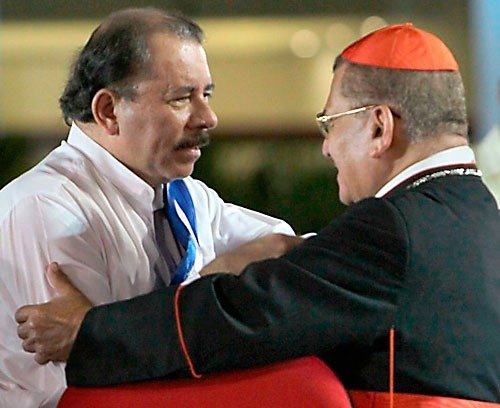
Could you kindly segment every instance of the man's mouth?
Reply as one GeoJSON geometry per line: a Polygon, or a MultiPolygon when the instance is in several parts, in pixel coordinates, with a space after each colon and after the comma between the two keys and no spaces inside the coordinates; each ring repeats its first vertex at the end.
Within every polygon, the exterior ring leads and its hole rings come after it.
{"type": "Polygon", "coordinates": [[[210,137],[208,131],[201,131],[181,141],[175,148],[175,150],[202,148],[206,146],[210,143],[210,137]]]}

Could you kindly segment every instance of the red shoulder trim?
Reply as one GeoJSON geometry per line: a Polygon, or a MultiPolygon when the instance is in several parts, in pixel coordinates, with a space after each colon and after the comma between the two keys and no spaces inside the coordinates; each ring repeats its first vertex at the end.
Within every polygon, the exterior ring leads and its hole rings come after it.
{"type": "Polygon", "coordinates": [[[179,302],[180,294],[185,285],[179,285],[175,293],[174,302],[174,307],[176,322],[177,329],[180,343],[182,352],[186,360],[190,370],[191,375],[195,378],[200,378],[203,376],[197,373],[194,366],[189,353],[184,337],[182,330],[181,321],[179,302]]]}

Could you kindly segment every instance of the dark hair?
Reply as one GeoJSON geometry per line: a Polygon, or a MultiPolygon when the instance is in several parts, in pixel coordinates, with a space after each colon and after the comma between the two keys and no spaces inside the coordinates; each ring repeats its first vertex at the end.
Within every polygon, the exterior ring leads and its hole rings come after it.
{"type": "Polygon", "coordinates": [[[460,73],[456,71],[427,71],[388,69],[352,63],[339,56],[335,63],[334,70],[340,65],[347,65],[342,81],[342,95],[353,100],[353,107],[374,104],[386,104],[402,117],[402,127],[405,134],[410,140],[417,141],[446,132],[458,134],[468,138],[468,128],[464,87],[460,73]]]}
{"type": "Polygon", "coordinates": [[[201,44],[203,40],[203,31],[195,22],[179,14],[166,12],[152,8],[133,8],[122,10],[109,15],[93,32],[88,41],[78,55],[72,67],[71,73],[59,102],[65,122],[69,125],[73,119],[83,122],[94,122],[91,106],[92,99],[99,90],[103,88],[112,89],[122,96],[131,99],[135,94],[133,82],[137,77],[150,74],[149,67],[150,53],[148,47],[148,40],[151,35],[158,32],[165,32],[170,33],[181,39],[196,41],[201,44]]]}

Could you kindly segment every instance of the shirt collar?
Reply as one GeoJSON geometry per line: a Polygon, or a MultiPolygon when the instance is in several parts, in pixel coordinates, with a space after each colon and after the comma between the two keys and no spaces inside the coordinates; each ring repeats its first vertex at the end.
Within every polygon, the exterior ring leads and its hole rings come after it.
{"type": "Polygon", "coordinates": [[[152,212],[154,203],[155,189],[134,173],[119,161],[109,152],[88,136],[73,122],[67,140],[67,144],[83,153],[94,166],[103,178],[104,177],[120,191],[130,201],[134,203],[134,207],[140,208],[147,212],[152,212]]]}
{"type": "Polygon", "coordinates": [[[163,197],[163,184],[154,187],[154,192],[153,209],[155,210],[162,209],[165,205],[163,197]]]}
{"type": "Polygon", "coordinates": [[[433,155],[410,166],[397,175],[382,187],[374,196],[378,198],[382,197],[402,183],[419,173],[435,168],[450,166],[475,164],[475,157],[472,149],[468,146],[458,146],[441,151],[433,155]]]}

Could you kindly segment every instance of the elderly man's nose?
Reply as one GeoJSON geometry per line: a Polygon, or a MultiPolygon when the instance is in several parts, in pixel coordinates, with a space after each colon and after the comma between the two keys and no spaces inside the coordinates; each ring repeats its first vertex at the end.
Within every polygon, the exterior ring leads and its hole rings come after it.
{"type": "Polygon", "coordinates": [[[331,156],[329,151],[329,147],[328,140],[326,138],[323,140],[322,147],[322,153],[324,157],[330,158],[331,156]]]}

